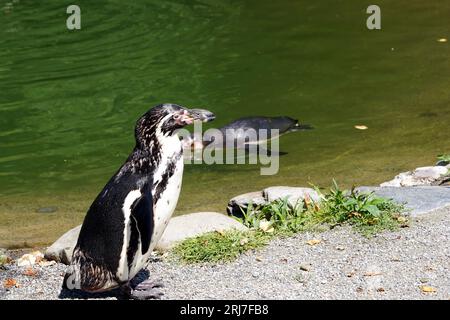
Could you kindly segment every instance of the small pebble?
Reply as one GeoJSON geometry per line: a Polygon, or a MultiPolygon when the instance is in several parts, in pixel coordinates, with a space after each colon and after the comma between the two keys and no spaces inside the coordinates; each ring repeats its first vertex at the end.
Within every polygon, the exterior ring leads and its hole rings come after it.
{"type": "Polygon", "coordinates": [[[300,265],[300,270],[305,271],[310,271],[310,267],[305,265],[300,265]]]}

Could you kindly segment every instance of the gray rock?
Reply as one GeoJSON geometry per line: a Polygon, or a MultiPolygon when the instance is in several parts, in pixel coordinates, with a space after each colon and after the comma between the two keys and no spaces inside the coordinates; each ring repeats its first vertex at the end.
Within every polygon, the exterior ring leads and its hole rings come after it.
{"type": "MultiPolygon", "coordinates": [[[[173,246],[176,242],[183,240],[189,237],[193,237],[206,232],[221,230],[228,230],[234,228],[240,230],[247,230],[246,227],[234,219],[223,214],[212,212],[199,212],[175,217],[171,219],[155,249],[163,251],[168,249],[173,246]]],[[[65,264],[69,264],[75,246],[77,241],[81,226],[78,226],[68,231],[52,244],[45,252],[45,259],[60,262],[65,264]]]]}
{"type": "Polygon", "coordinates": [[[81,229],[81,225],[68,231],[64,234],[58,239],[45,251],[44,256],[46,260],[60,262],[65,264],[69,264],[72,256],[73,250],[75,246],[81,229]]]}
{"type": "Polygon", "coordinates": [[[398,203],[405,203],[405,207],[411,210],[410,215],[414,217],[430,213],[450,206],[450,188],[435,186],[419,186],[415,187],[404,187],[400,188],[396,187],[360,187],[356,190],[364,192],[369,192],[374,191],[375,194],[382,197],[392,199],[398,203]]]}
{"type": "Polygon", "coordinates": [[[245,213],[250,202],[252,205],[254,207],[260,206],[266,204],[266,200],[263,196],[261,190],[256,192],[252,192],[243,194],[235,197],[230,200],[228,204],[227,209],[228,214],[233,216],[242,217],[242,209],[245,213]]]}
{"type": "Polygon", "coordinates": [[[320,196],[315,190],[311,188],[298,187],[276,186],[278,187],[270,187],[263,190],[263,195],[266,201],[271,202],[280,199],[288,198],[288,201],[291,206],[295,206],[298,202],[302,201],[307,197],[316,202],[320,202],[320,196]]]}
{"type": "Polygon", "coordinates": [[[447,168],[443,168],[442,166],[434,166],[432,167],[424,167],[416,168],[414,171],[414,175],[419,178],[437,179],[448,172],[447,168]]]}
{"type": "Polygon", "coordinates": [[[218,231],[223,231],[233,229],[247,231],[246,227],[236,220],[223,214],[214,212],[199,212],[179,216],[172,218],[169,223],[161,238],[154,249],[162,251],[168,250],[177,243],[182,240],[200,235],[207,232],[218,231]]]}
{"type": "Polygon", "coordinates": [[[254,208],[279,199],[283,199],[287,197],[290,205],[295,206],[300,201],[304,200],[307,196],[312,200],[317,202],[320,201],[320,196],[315,190],[311,188],[281,186],[276,186],[272,187],[269,187],[261,191],[246,193],[235,197],[230,200],[227,207],[228,214],[238,217],[242,217],[244,215],[241,213],[246,211],[250,202],[254,208]]]}
{"type": "Polygon", "coordinates": [[[397,175],[394,179],[380,184],[381,187],[394,187],[417,186],[423,186],[430,185],[444,175],[448,173],[448,168],[441,166],[431,166],[429,167],[424,167],[416,168],[415,170],[401,173],[397,175]]]}

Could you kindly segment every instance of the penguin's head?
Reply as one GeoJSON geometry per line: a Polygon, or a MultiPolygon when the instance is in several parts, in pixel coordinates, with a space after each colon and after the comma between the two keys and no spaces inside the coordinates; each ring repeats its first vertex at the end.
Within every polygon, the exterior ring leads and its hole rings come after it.
{"type": "Polygon", "coordinates": [[[189,109],[179,105],[166,103],[166,104],[157,105],[144,114],[137,122],[135,132],[136,140],[138,145],[143,146],[148,145],[152,140],[156,139],[160,140],[165,137],[171,136],[175,134],[177,130],[191,124],[195,121],[209,122],[215,119],[215,115],[210,111],[202,109],[189,109]]]}

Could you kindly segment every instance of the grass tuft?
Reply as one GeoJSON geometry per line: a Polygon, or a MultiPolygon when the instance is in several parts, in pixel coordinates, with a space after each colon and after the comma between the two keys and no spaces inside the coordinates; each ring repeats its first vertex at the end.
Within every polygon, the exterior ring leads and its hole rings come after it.
{"type": "Polygon", "coordinates": [[[335,183],[325,195],[317,188],[321,201],[316,202],[307,198],[293,206],[289,202],[287,198],[278,200],[263,206],[255,208],[250,204],[240,221],[252,231],[247,232],[231,230],[233,231],[207,233],[194,238],[187,239],[176,246],[173,251],[183,262],[190,263],[231,261],[239,256],[243,252],[264,246],[273,236],[286,236],[305,231],[322,231],[340,225],[347,224],[352,226],[363,235],[369,237],[383,230],[394,230],[401,226],[406,226],[409,220],[400,213],[405,211],[404,206],[387,199],[377,196],[373,193],[360,193],[353,189],[349,191],[342,190],[335,183]]]}
{"type": "Polygon", "coordinates": [[[365,236],[369,236],[386,229],[393,230],[406,223],[406,218],[400,214],[405,210],[403,205],[397,204],[391,200],[377,196],[373,193],[360,193],[353,189],[349,191],[340,189],[335,181],[333,186],[326,195],[316,188],[321,198],[321,202],[315,202],[308,198],[294,206],[290,205],[287,199],[279,200],[253,210],[248,210],[243,215],[242,223],[248,227],[258,229],[263,221],[267,221],[278,234],[292,234],[304,231],[318,231],[344,224],[352,225],[365,236]]]}
{"type": "Polygon", "coordinates": [[[245,231],[230,230],[223,232],[211,232],[203,234],[194,238],[190,238],[183,241],[173,248],[172,252],[178,256],[183,263],[193,263],[208,262],[215,263],[223,261],[231,261],[238,257],[241,253],[264,246],[268,241],[271,238],[264,233],[252,231],[245,232],[245,231]]]}
{"type": "Polygon", "coordinates": [[[440,154],[442,155],[438,155],[437,158],[438,161],[449,162],[450,162],[450,154],[440,154]]]}

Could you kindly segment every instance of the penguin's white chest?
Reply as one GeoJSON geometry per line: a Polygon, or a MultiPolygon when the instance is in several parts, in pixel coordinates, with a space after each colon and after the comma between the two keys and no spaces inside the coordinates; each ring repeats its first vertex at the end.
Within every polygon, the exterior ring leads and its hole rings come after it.
{"type": "Polygon", "coordinates": [[[129,279],[135,276],[140,270],[146,266],[150,255],[163,233],[176,207],[181,189],[182,178],[184,165],[181,144],[178,137],[170,143],[166,143],[161,152],[161,161],[153,176],[153,187],[152,191],[153,205],[153,230],[151,238],[151,242],[148,251],[143,255],[138,250],[133,260],[133,264],[129,271],[129,279]]]}
{"type": "Polygon", "coordinates": [[[165,188],[160,192],[159,197],[156,202],[154,206],[154,230],[150,247],[152,250],[156,244],[161,237],[176,207],[178,200],[181,188],[183,171],[183,157],[177,160],[173,174],[167,181],[165,188]]]}

